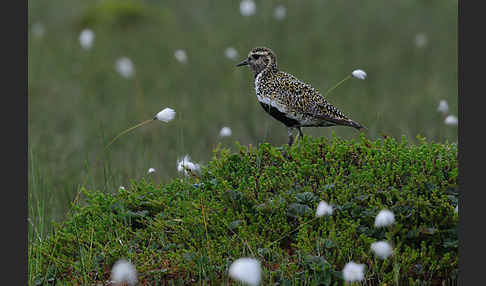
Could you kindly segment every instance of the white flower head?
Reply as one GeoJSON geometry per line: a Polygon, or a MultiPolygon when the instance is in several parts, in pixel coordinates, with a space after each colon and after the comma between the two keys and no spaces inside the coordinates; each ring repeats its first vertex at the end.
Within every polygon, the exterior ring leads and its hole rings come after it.
{"type": "Polygon", "coordinates": [[[187,61],[187,55],[185,51],[186,50],[179,49],[174,52],[174,55],[176,59],[177,60],[182,63],[186,63],[187,61]]]}
{"type": "Polygon", "coordinates": [[[157,171],[153,168],[149,168],[147,173],[149,174],[154,173],[157,171]]]}
{"type": "Polygon", "coordinates": [[[122,184],[119,188],[119,189],[124,190],[125,190],[125,188],[122,184]]]}
{"type": "Polygon", "coordinates": [[[185,176],[189,174],[187,170],[189,169],[191,171],[196,171],[200,170],[200,165],[196,163],[193,162],[192,163],[189,155],[185,155],[183,158],[177,161],[177,168],[178,172],[184,172],[185,176]]]}
{"type": "Polygon", "coordinates": [[[286,7],[282,5],[278,5],[274,10],[274,18],[278,19],[276,20],[281,20],[285,19],[286,15],[286,7]]]}
{"type": "Polygon", "coordinates": [[[242,0],[240,3],[240,11],[241,15],[246,16],[250,16],[255,14],[256,10],[256,5],[253,0],[242,0]]]}
{"type": "Polygon", "coordinates": [[[320,217],[324,215],[332,215],[333,211],[333,207],[325,202],[326,201],[321,201],[318,205],[317,209],[316,210],[316,217],[320,217]]]}
{"type": "Polygon", "coordinates": [[[415,43],[416,47],[417,47],[421,48],[426,46],[427,44],[427,37],[424,33],[420,33],[415,36],[415,43]]]}
{"type": "Polygon", "coordinates": [[[238,57],[238,53],[236,49],[232,47],[229,47],[225,49],[225,56],[229,59],[233,60],[237,58],[238,57]]]}
{"type": "Polygon", "coordinates": [[[375,254],[378,258],[382,259],[386,259],[387,258],[393,253],[391,245],[388,242],[384,241],[379,241],[371,244],[371,249],[375,254]]]}
{"type": "Polygon", "coordinates": [[[374,226],[377,227],[381,227],[388,226],[394,223],[395,220],[393,212],[390,211],[385,209],[386,210],[381,210],[378,214],[375,219],[374,226]]]}
{"type": "Polygon", "coordinates": [[[437,109],[440,112],[444,114],[446,114],[448,112],[449,108],[448,104],[446,100],[440,100],[439,105],[437,109]]]}
{"type": "Polygon", "coordinates": [[[117,72],[121,74],[121,75],[126,78],[130,78],[134,75],[135,69],[134,71],[134,66],[132,62],[129,58],[125,57],[120,57],[116,62],[116,68],[117,72]]]}
{"type": "Polygon", "coordinates": [[[83,49],[88,50],[92,47],[94,41],[95,35],[93,31],[89,29],[84,29],[80,34],[79,38],[80,44],[83,49]]]}
{"type": "Polygon", "coordinates": [[[359,79],[363,80],[365,79],[367,75],[366,72],[360,69],[359,69],[352,71],[352,76],[359,79]]]}
{"type": "Polygon", "coordinates": [[[225,126],[224,128],[223,126],[219,133],[219,136],[222,137],[227,137],[232,135],[232,131],[230,127],[225,126]]]}
{"type": "Polygon", "coordinates": [[[119,259],[114,265],[111,272],[111,276],[112,282],[113,282],[117,284],[126,283],[130,285],[135,285],[137,282],[137,273],[136,269],[133,264],[132,264],[128,261],[123,259],[119,259]]]}
{"type": "Polygon", "coordinates": [[[45,33],[45,29],[43,24],[38,22],[36,23],[34,23],[31,27],[32,34],[36,37],[41,38],[43,37],[45,33]]]}
{"type": "Polygon", "coordinates": [[[352,261],[349,261],[344,267],[342,271],[344,280],[348,282],[351,282],[360,281],[364,279],[364,269],[365,265],[363,264],[359,264],[352,261]]]}
{"type": "Polygon", "coordinates": [[[458,125],[458,118],[456,116],[452,115],[449,115],[445,118],[444,123],[447,125],[453,126],[458,125]]]}
{"type": "Polygon", "coordinates": [[[164,109],[158,113],[156,115],[154,119],[165,122],[167,123],[175,118],[175,114],[176,114],[175,110],[174,110],[170,108],[166,108],[164,109]]]}
{"type": "Polygon", "coordinates": [[[260,263],[258,260],[251,258],[240,258],[232,263],[229,269],[229,276],[234,279],[248,285],[252,285],[255,286],[260,284],[261,280],[261,268],[260,263]]]}

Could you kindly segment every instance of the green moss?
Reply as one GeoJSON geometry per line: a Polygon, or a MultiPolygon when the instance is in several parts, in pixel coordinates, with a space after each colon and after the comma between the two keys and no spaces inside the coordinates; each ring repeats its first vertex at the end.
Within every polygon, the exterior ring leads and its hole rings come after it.
{"type": "Polygon", "coordinates": [[[48,239],[30,246],[37,254],[34,258],[40,266],[34,275],[38,280],[55,278],[61,286],[76,282],[94,283],[108,280],[110,268],[117,259],[125,256],[135,264],[139,273],[139,281],[153,285],[162,280],[183,283],[207,282],[212,285],[228,282],[227,270],[232,261],[243,256],[257,257],[263,264],[264,283],[341,285],[342,281],[341,270],[349,260],[365,264],[367,285],[436,283],[456,279],[458,263],[457,213],[453,211],[457,203],[457,149],[455,145],[431,143],[420,137],[418,145],[409,145],[404,137],[401,142],[389,138],[370,141],[362,135],[359,142],[350,142],[334,137],[332,141],[307,137],[301,144],[287,151],[287,156],[282,155],[282,149],[263,144],[257,147],[239,146],[238,154],[231,154],[227,149],[215,150],[214,157],[199,175],[175,179],[164,185],[157,186],[143,180],[113,194],[85,190],[86,204],[75,208],[72,214],[48,239]],[[370,250],[371,242],[386,239],[394,246],[394,255],[385,260],[378,260],[370,250]],[[384,208],[394,211],[396,222],[391,227],[373,228],[375,215],[384,208]],[[315,210],[320,200],[324,200],[336,207],[333,215],[315,219],[315,210]]]}

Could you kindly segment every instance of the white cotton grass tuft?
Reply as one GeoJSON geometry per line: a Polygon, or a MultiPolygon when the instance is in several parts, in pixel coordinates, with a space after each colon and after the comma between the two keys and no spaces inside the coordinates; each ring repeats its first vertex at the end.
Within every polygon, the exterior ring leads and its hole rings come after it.
{"type": "Polygon", "coordinates": [[[175,110],[174,110],[170,108],[164,108],[163,110],[156,114],[157,115],[153,118],[161,121],[162,121],[167,123],[175,118],[176,113],[175,110]]]}
{"type": "Polygon", "coordinates": [[[444,122],[446,125],[453,126],[458,125],[458,118],[456,116],[452,115],[448,115],[445,119],[444,122]]]}
{"type": "Polygon", "coordinates": [[[124,186],[122,184],[119,188],[119,189],[124,190],[126,190],[124,186]]]}
{"type": "Polygon", "coordinates": [[[228,272],[230,277],[245,284],[255,286],[260,284],[261,280],[261,266],[259,261],[255,259],[251,258],[239,258],[231,264],[228,272]]]}
{"type": "Polygon", "coordinates": [[[188,59],[187,55],[185,51],[186,50],[179,49],[174,52],[174,56],[176,59],[178,61],[182,63],[186,63],[188,59]]]}
{"type": "Polygon", "coordinates": [[[351,76],[359,79],[364,80],[365,79],[367,75],[365,71],[360,69],[355,69],[357,70],[352,71],[351,75],[347,75],[345,78],[329,89],[325,92],[324,97],[325,97],[332,91],[338,87],[351,78],[351,76]]]}
{"type": "Polygon", "coordinates": [[[421,48],[426,46],[428,41],[426,34],[422,33],[418,33],[420,34],[416,34],[415,39],[415,43],[416,47],[421,48]]]}
{"type": "Polygon", "coordinates": [[[395,221],[394,215],[393,212],[390,211],[385,209],[386,210],[381,210],[378,214],[375,219],[374,226],[377,227],[383,227],[388,226],[394,223],[395,221]]]}
{"type": "Polygon", "coordinates": [[[238,57],[238,53],[236,49],[232,47],[227,47],[229,48],[226,48],[224,53],[227,58],[231,60],[233,60],[237,58],[238,57]]]}
{"type": "Polygon", "coordinates": [[[381,259],[385,259],[389,257],[392,253],[393,252],[392,247],[388,242],[384,241],[379,241],[371,244],[371,249],[377,257],[381,259]]]}
{"type": "Polygon", "coordinates": [[[159,120],[164,122],[168,122],[174,119],[175,115],[176,114],[174,110],[170,108],[165,108],[154,116],[154,118],[146,120],[131,127],[121,132],[110,141],[105,147],[105,149],[108,149],[118,138],[127,133],[135,129],[152,122],[155,120],[159,120]]]}
{"type": "Polygon", "coordinates": [[[345,281],[349,282],[353,282],[360,281],[364,279],[364,269],[365,265],[363,264],[359,264],[352,261],[349,261],[344,267],[342,271],[343,277],[345,281]]]}
{"type": "Polygon", "coordinates": [[[119,259],[114,265],[111,272],[111,278],[112,282],[116,285],[122,285],[122,283],[124,283],[130,285],[135,285],[138,281],[137,276],[137,272],[135,266],[128,261],[124,259],[119,259]]]}
{"type": "Polygon", "coordinates": [[[219,136],[222,137],[227,137],[232,135],[232,131],[230,127],[224,126],[226,127],[222,127],[219,133],[219,136]]]}
{"type": "Polygon", "coordinates": [[[128,57],[122,57],[116,60],[116,68],[117,72],[121,74],[122,76],[126,78],[130,78],[134,75],[135,71],[133,63],[128,57]]]}
{"type": "Polygon", "coordinates": [[[367,75],[366,72],[360,69],[359,69],[352,71],[352,76],[359,79],[363,80],[365,79],[367,75]]]}
{"type": "Polygon", "coordinates": [[[321,201],[318,205],[318,206],[316,210],[316,217],[320,217],[326,215],[332,215],[333,211],[333,207],[325,202],[326,201],[321,201]]]}
{"type": "Polygon", "coordinates": [[[185,175],[189,175],[188,170],[193,171],[193,172],[196,171],[200,170],[200,165],[191,161],[191,159],[189,155],[185,155],[183,158],[178,160],[177,163],[177,171],[180,172],[184,172],[185,175]]]}
{"type": "Polygon", "coordinates": [[[250,16],[255,14],[256,10],[256,5],[254,1],[252,0],[242,0],[240,3],[240,12],[242,16],[250,16]]]}
{"type": "Polygon", "coordinates": [[[273,14],[275,19],[280,20],[281,20],[285,19],[286,15],[286,7],[282,5],[278,5],[274,10],[274,14],[273,14]]]}
{"type": "Polygon", "coordinates": [[[449,110],[449,106],[447,101],[445,100],[440,100],[439,105],[437,109],[440,112],[444,114],[446,114],[449,110]]]}
{"type": "Polygon", "coordinates": [[[149,174],[154,173],[157,171],[153,168],[149,168],[147,172],[149,174]]]}
{"type": "Polygon", "coordinates": [[[95,38],[95,36],[94,32],[90,29],[84,29],[80,34],[79,38],[80,44],[83,49],[87,50],[91,49],[92,46],[95,38]]]}
{"type": "Polygon", "coordinates": [[[32,23],[31,30],[32,34],[36,37],[41,38],[45,35],[45,29],[43,24],[38,22],[33,24],[32,23]]]}

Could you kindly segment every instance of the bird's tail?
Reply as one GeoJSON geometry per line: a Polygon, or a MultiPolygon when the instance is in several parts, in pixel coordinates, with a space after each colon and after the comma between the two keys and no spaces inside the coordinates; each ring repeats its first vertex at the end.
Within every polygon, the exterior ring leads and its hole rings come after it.
{"type": "Polygon", "coordinates": [[[349,126],[353,127],[359,130],[363,129],[367,129],[366,127],[357,122],[350,119],[348,121],[349,126]]]}

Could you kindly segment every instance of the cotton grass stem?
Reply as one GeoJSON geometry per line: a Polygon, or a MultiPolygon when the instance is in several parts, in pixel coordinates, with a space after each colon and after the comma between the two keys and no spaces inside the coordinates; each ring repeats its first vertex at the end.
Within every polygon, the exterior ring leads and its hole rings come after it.
{"type": "Polygon", "coordinates": [[[139,127],[151,122],[155,120],[157,118],[153,118],[142,122],[138,124],[123,131],[113,138],[109,144],[105,147],[105,151],[111,145],[120,137],[125,134],[139,127]]]}
{"type": "Polygon", "coordinates": [[[211,259],[210,247],[208,231],[206,219],[204,210],[204,206],[202,197],[200,197],[201,207],[202,217],[205,229],[206,239],[207,244],[207,248],[209,259],[211,259]]]}
{"type": "Polygon", "coordinates": [[[281,241],[283,239],[289,235],[299,230],[304,226],[307,225],[312,222],[320,218],[321,217],[314,217],[314,218],[300,225],[296,228],[288,232],[276,240],[270,243],[267,247],[269,247],[277,242],[281,241]]]}
{"type": "MultiPolygon", "coordinates": [[[[221,220],[221,222],[225,225],[228,230],[232,232],[235,236],[243,242],[248,249],[252,255],[254,258],[255,256],[255,255],[253,251],[247,241],[248,240],[246,240],[242,238],[230,228],[226,222],[221,220]]],[[[263,258],[264,258],[261,254],[260,256],[263,258]]]]}
{"type": "Polygon", "coordinates": [[[339,82],[334,86],[327,91],[326,92],[324,95],[325,96],[327,96],[330,92],[338,87],[342,84],[347,80],[351,78],[353,76],[349,75],[347,76],[342,80],[339,82]]]}

